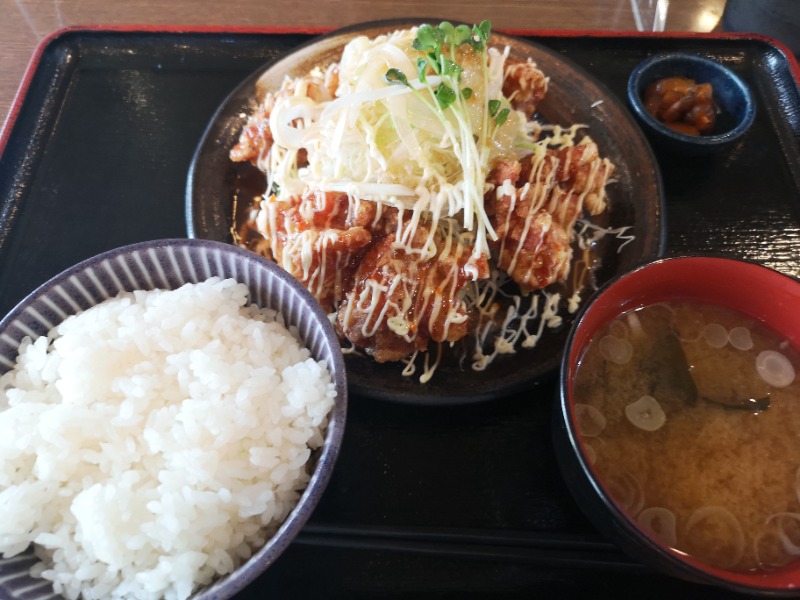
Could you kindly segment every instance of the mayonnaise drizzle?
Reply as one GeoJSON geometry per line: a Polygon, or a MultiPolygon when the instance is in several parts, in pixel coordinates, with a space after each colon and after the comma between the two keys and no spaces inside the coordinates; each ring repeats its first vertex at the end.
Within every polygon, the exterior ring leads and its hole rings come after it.
{"type": "MultiPolygon", "coordinates": [[[[523,199],[531,206],[523,222],[523,240],[534,230],[537,236],[533,252],[542,246],[552,227],[559,226],[571,232],[585,204],[592,214],[605,206],[605,189],[611,169],[606,159],[592,160],[581,191],[554,185],[557,171],[570,172],[579,154],[567,150],[562,166],[547,148],[570,149],[591,140],[576,141],[583,124],[566,127],[528,122],[523,113],[512,111],[499,139],[486,143],[491,126],[485,113],[468,114],[469,120],[446,120],[438,133],[431,135],[436,120],[420,109],[410,88],[386,85],[379,78],[390,65],[405,71],[412,88],[425,92],[406,51],[417,30],[412,29],[369,40],[360,37],[345,48],[340,68],[338,97],[325,100],[319,70],[299,79],[287,79],[281,91],[267,96],[266,103],[274,103],[271,116],[273,145],[258,161],[276,195],[263,201],[255,222],[281,263],[295,265],[312,294],[322,295],[332,276],[337,293],[332,302],[342,305],[342,321],[349,322],[356,310],[364,314],[359,333],[370,338],[383,326],[410,343],[415,340],[423,314],[433,341],[446,340],[452,327],[464,324],[471,310],[477,311],[472,369],[483,370],[498,356],[535,346],[546,328],[558,328],[562,322],[561,311],[574,312],[580,300],[580,285],[564,298],[560,291],[540,291],[527,298],[500,291],[506,277],[494,271],[488,280],[479,281],[478,261],[488,255],[488,240],[498,238],[483,207],[487,173],[493,162],[531,156],[530,178],[518,188],[507,180],[491,193],[510,198],[506,231],[516,205],[523,199]],[[297,211],[309,223],[323,206],[325,193],[346,193],[348,216],[356,215],[362,202],[372,202],[376,208],[371,227],[379,225],[387,207],[397,208],[397,226],[392,247],[420,264],[435,258],[449,265],[443,279],[434,281],[435,269],[428,269],[426,282],[405,276],[366,281],[359,293],[340,298],[344,268],[354,257],[351,253],[327,251],[341,241],[338,230],[300,230],[278,207],[279,202],[303,196],[297,211]],[[495,321],[496,305],[501,300],[508,307],[502,319],[495,321]],[[307,154],[308,164],[297,164],[301,149],[307,154]],[[461,293],[459,277],[473,280],[461,293]],[[418,241],[420,226],[427,232],[423,244],[418,241]],[[401,305],[390,299],[401,288],[401,305]],[[442,236],[445,244],[437,246],[437,236],[442,236]],[[401,116],[413,113],[416,120],[401,116]]],[[[474,74],[468,64],[465,74],[481,101],[502,96],[504,66],[510,50],[489,49],[486,67],[474,74]]],[[[577,245],[584,250],[610,231],[621,238],[626,228],[611,231],[581,220],[577,245]]],[[[522,258],[522,243],[514,248],[507,271],[512,272],[522,258]]],[[[427,353],[423,378],[429,378],[441,360],[441,348],[432,366],[427,353]]],[[[415,353],[407,362],[403,374],[412,375],[415,353]]],[[[507,238],[501,239],[501,254],[506,248],[507,238]]],[[[580,278],[592,276],[587,268],[580,278]]]]}

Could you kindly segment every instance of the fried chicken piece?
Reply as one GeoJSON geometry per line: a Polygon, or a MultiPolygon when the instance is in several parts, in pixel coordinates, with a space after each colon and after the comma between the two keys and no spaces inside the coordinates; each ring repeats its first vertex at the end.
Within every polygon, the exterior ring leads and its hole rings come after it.
{"type": "Polygon", "coordinates": [[[555,150],[548,149],[543,157],[531,155],[522,160],[502,163],[493,170],[488,179],[495,189],[486,196],[486,210],[498,238],[491,247],[499,268],[504,269],[523,290],[534,291],[566,277],[569,271],[572,252],[570,246],[576,221],[585,209],[594,216],[606,209],[605,186],[614,166],[610,162],[600,158],[595,143],[588,142],[555,150]]]}
{"type": "Polygon", "coordinates": [[[327,312],[333,312],[351,285],[357,262],[357,256],[372,242],[373,236],[368,227],[376,221],[376,208],[373,202],[362,202],[352,208],[346,193],[319,193],[304,197],[294,197],[287,201],[277,201],[274,196],[263,202],[257,220],[257,230],[265,239],[261,248],[268,244],[269,251],[264,253],[307,287],[327,312]]]}
{"type": "Polygon", "coordinates": [[[504,96],[509,99],[513,108],[522,111],[529,120],[536,112],[537,106],[544,99],[548,88],[549,80],[531,59],[524,62],[511,59],[506,60],[503,86],[502,91],[504,96]]]}
{"type": "Polygon", "coordinates": [[[272,146],[273,140],[269,124],[269,117],[274,107],[275,97],[272,93],[268,95],[264,102],[260,103],[256,109],[248,118],[240,134],[238,141],[230,151],[228,156],[232,162],[250,162],[256,166],[260,157],[266,156],[272,146]]]}
{"type": "MultiPolygon", "coordinates": [[[[398,242],[395,234],[388,235],[373,244],[363,257],[354,278],[355,284],[338,311],[337,322],[341,333],[356,346],[365,350],[378,362],[401,360],[416,351],[425,351],[430,340],[438,342],[454,342],[464,337],[469,331],[469,314],[460,293],[469,279],[464,268],[470,258],[471,250],[450,237],[435,233],[432,240],[436,250],[435,256],[422,259],[416,253],[429,242],[429,231],[419,225],[409,248],[398,242]]],[[[482,277],[489,276],[488,262],[484,256],[479,269],[482,277]]]]}
{"type": "Polygon", "coordinates": [[[518,198],[512,195],[507,194],[498,198],[494,197],[487,208],[492,224],[500,239],[491,243],[492,252],[499,268],[507,272],[522,290],[533,291],[543,288],[565,277],[569,271],[571,256],[570,237],[566,229],[554,220],[553,215],[544,208],[533,209],[534,199],[532,194],[523,194],[518,198]]]}
{"type": "MultiPolygon", "coordinates": [[[[564,213],[563,206],[559,209],[560,202],[556,202],[547,208],[554,214],[565,213],[557,220],[566,227],[571,228],[584,207],[590,215],[595,216],[606,210],[606,198],[605,187],[614,170],[614,166],[609,160],[600,158],[597,145],[586,137],[580,144],[564,147],[558,150],[549,150],[548,155],[556,159],[556,180],[561,188],[582,196],[582,202],[572,210],[564,213]]],[[[522,160],[520,179],[524,181],[533,181],[531,171],[534,165],[530,156],[522,160]]],[[[554,161],[547,161],[544,166],[546,176],[554,161]]]]}
{"type": "MultiPolygon", "coordinates": [[[[248,118],[240,134],[238,141],[230,151],[229,156],[233,162],[250,162],[255,165],[268,154],[273,142],[269,119],[278,98],[295,95],[307,96],[316,102],[331,101],[335,96],[339,81],[338,72],[338,64],[332,64],[324,74],[314,73],[308,76],[286,81],[281,89],[277,93],[268,92],[257,84],[258,107],[248,118]]],[[[298,165],[305,164],[305,150],[298,158],[298,165]]]]}

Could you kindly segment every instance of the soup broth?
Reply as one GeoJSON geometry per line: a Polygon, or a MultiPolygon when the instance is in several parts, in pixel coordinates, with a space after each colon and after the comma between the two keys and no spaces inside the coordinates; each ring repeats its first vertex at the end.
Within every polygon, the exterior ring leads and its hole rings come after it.
{"type": "Polygon", "coordinates": [[[612,497],[641,527],[666,544],[711,566],[737,571],[777,568],[800,555],[800,384],[794,374],[800,369],[800,355],[784,340],[755,320],[715,306],[692,303],[655,304],[620,316],[593,339],[579,365],[574,384],[575,411],[582,440],[590,460],[612,497]]]}

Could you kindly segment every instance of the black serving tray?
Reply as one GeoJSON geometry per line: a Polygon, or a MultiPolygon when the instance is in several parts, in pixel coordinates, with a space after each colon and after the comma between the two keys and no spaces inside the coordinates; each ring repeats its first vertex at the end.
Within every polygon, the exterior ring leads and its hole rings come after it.
{"type": "MultiPolygon", "coordinates": [[[[462,598],[598,597],[645,594],[650,598],[716,598],[730,594],[661,576],[623,554],[594,530],[573,500],[558,472],[551,440],[551,420],[558,386],[554,377],[527,391],[481,404],[453,407],[414,406],[351,397],[345,442],[326,496],[295,543],[241,598],[282,597],[380,598],[446,596],[462,598]]],[[[185,236],[184,187],[193,151],[216,108],[235,86],[258,67],[312,38],[310,33],[258,30],[115,29],[99,28],[61,31],[39,46],[0,142],[0,313],[4,313],[46,279],[74,263],[112,247],[153,238],[185,236]]],[[[637,63],[655,52],[678,50],[701,53],[730,65],[751,87],[757,102],[756,122],[740,143],[722,154],[702,158],[671,155],[656,148],[666,194],[667,254],[712,253],[751,259],[796,277],[800,272],[800,102],[796,60],[765,38],[733,35],[606,35],[551,32],[527,37],[568,56],[624,99],[627,76],[637,63]]]]}

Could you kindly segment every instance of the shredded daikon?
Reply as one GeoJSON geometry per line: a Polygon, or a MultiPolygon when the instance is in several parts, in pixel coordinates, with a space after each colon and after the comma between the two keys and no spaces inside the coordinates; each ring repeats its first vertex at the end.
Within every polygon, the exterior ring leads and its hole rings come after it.
{"type": "Polygon", "coordinates": [[[309,90],[296,89],[294,94],[277,96],[270,121],[274,140],[267,166],[277,190],[277,200],[289,199],[299,189],[308,194],[319,191],[345,192],[355,200],[370,200],[405,209],[420,208],[443,217],[460,217],[464,229],[475,234],[473,253],[476,260],[488,252],[487,240],[496,238],[484,208],[487,172],[501,159],[517,158],[529,152],[516,142],[529,137],[524,114],[508,110],[501,126],[491,120],[491,101],[509,105],[501,92],[508,49],[475,51],[470,45],[451,50],[453,62],[464,68],[459,74],[460,87],[472,90],[468,100],[459,93],[448,108],[439,107],[435,92],[449,78],[430,74],[422,80],[412,59],[417,53],[410,48],[418,32],[416,27],[369,39],[360,36],[346,45],[339,68],[339,85],[336,99],[319,101],[298,93],[309,90]],[[384,75],[389,71],[399,72],[405,85],[388,85],[384,75]],[[301,169],[296,168],[296,151],[306,149],[308,165],[301,169]]]}

